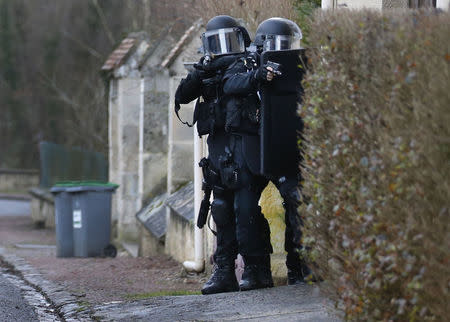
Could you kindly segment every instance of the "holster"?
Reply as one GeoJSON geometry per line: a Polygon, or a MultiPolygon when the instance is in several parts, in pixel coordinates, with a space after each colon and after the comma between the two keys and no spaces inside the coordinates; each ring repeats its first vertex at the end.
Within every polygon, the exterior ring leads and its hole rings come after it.
{"type": "Polygon", "coordinates": [[[234,162],[233,158],[231,153],[226,153],[224,156],[220,156],[219,160],[220,166],[220,173],[222,184],[228,188],[233,190],[239,188],[239,168],[238,164],[234,162]]]}

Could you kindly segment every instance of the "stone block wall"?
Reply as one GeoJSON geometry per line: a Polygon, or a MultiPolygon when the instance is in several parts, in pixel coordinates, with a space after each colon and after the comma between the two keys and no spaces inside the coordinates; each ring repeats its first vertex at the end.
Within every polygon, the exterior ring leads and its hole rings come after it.
{"type": "Polygon", "coordinates": [[[150,233],[145,227],[141,225],[139,229],[139,236],[140,236],[138,256],[149,257],[164,253],[165,245],[164,247],[164,242],[160,240],[150,233]]]}
{"type": "Polygon", "coordinates": [[[52,194],[46,189],[35,187],[29,190],[31,197],[31,217],[33,224],[39,227],[55,228],[55,220],[54,199],[52,194]]]}
{"type": "Polygon", "coordinates": [[[284,249],[284,237],[285,230],[284,209],[282,205],[282,199],[276,187],[271,182],[263,192],[261,196],[260,203],[262,210],[262,212],[269,222],[271,234],[271,242],[273,249],[273,253],[271,256],[272,273],[274,278],[279,279],[286,278],[287,271],[285,263],[286,257],[286,253],[284,249]]]}
{"type": "Polygon", "coordinates": [[[31,187],[39,186],[39,170],[11,169],[0,169],[0,193],[26,193],[31,187]]]}
{"type": "Polygon", "coordinates": [[[187,260],[192,260],[195,258],[194,235],[194,226],[193,222],[187,220],[172,210],[169,210],[169,216],[168,220],[165,247],[165,252],[173,258],[181,263],[187,260]]]}

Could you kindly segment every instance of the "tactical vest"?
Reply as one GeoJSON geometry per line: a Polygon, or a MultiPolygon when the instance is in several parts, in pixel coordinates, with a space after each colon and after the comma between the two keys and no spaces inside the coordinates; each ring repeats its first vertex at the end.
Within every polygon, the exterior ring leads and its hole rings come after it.
{"type": "MultiPolygon", "coordinates": [[[[224,102],[225,108],[225,131],[232,133],[237,133],[258,134],[260,121],[260,101],[255,92],[246,96],[238,96],[226,97],[224,102]]],[[[252,68],[247,66],[244,58],[242,58],[229,68],[236,68],[248,71],[252,68]],[[238,64],[242,64],[244,66],[239,66],[238,64]]]]}
{"type": "Polygon", "coordinates": [[[208,134],[213,135],[216,130],[223,129],[225,122],[225,111],[222,105],[223,92],[222,87],[222,72],[217,70],[216,76],[202,80],[202,89],[201,87],[202,96],[197,100],[194,111],[194,124],[196,121],[198,134],[200,136],[208,134]]]}

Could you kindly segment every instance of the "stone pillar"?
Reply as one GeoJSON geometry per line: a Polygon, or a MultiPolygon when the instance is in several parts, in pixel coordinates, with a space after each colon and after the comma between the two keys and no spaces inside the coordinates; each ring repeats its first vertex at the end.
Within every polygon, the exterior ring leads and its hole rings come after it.
{"type": "MultiPolygon", "coordinates": [[[[119,128],[118,124],[119,120],[118,93],[119,89],[119,80],[112,78],[109,83],[109,102],[108,106],[109,122],[108,126],[109,146],[109,181],[115,183],[120,184],[119,175],[119,140],[118,138],[119,128]]],[[[111,216],[113,227],[117,228],[118,216],[118,200],[117,193],[112,195],[112,203],[111,216]]],[[[117,231],[113,231],[113,238],[116,238],[117,231]]]]}
{"type": "Polygon", "coordinates": [[[117,162],[117,182],[120,186],[116,193],[116,214],[118,222],[118,239],[132,241],[138,239],[138,230],[135,215],[142,205],[142,201],[139,192],[138,182],[139,158],[139,146],[140,100],[141,82],[139,78],[128,78],[126,79],[119,79],[118,89],[117,122],[117,133],[113,134],[117,139],[117,160],[112,162],[117,162]]]}

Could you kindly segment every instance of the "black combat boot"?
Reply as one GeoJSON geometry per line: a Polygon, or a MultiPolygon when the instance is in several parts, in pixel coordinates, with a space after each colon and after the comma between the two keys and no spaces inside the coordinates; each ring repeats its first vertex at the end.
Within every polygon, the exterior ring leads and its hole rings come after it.
{"type": "Polygon", "coordinates": [[[289,269],[288,267],[287,274],[288,285],[296,285],[305,283],[301,269],[296,268],[294,269],[289,269]]]}
{"type": "Polygon", "coordinates": [[[234,261],[227,258],[216,258],[216,263],[215,263],[213,272],[210,278],[204,285],[201,291],[203,295],[209,294],[213,294],[217,293],[239,291],[239,285],[236,278],[235,271],[235,266],[234,261]]]}
{"type": "Polygon", "coordinates": [[[246,291],[261,288],[259,287],[258,274],[258,266],[255,264],[246,264],[242,276],[241,280],[239,283],[239,287],[241,291],[246,291]]]}
{"type": "Polygon", "coordinates": [[[271,271],[271,266],[270,255],[266,255],[262,258],[262,262],[259,268],[258,276],[261,288],[270,288],[274,286],[271,271]]]}
{"type": "Polygon", "coordinates": [[[244,258],[245,266],[243,275],[241,280],[239,284],[241,291],[245,291],[262,288],[273,287],[273,283],[271,271],[270,266],[270,255],[265,256],[245,256],[244,258]]]}
{"type": "Polygon", "coordinates": [[[288,285],[295,285],[310,282],[317,282],[313,275],[311,270],[304,260],[297,257],[295,261],[291,261],[288,254],[288,258],[286,262],[287,268],[288,285]]]}

